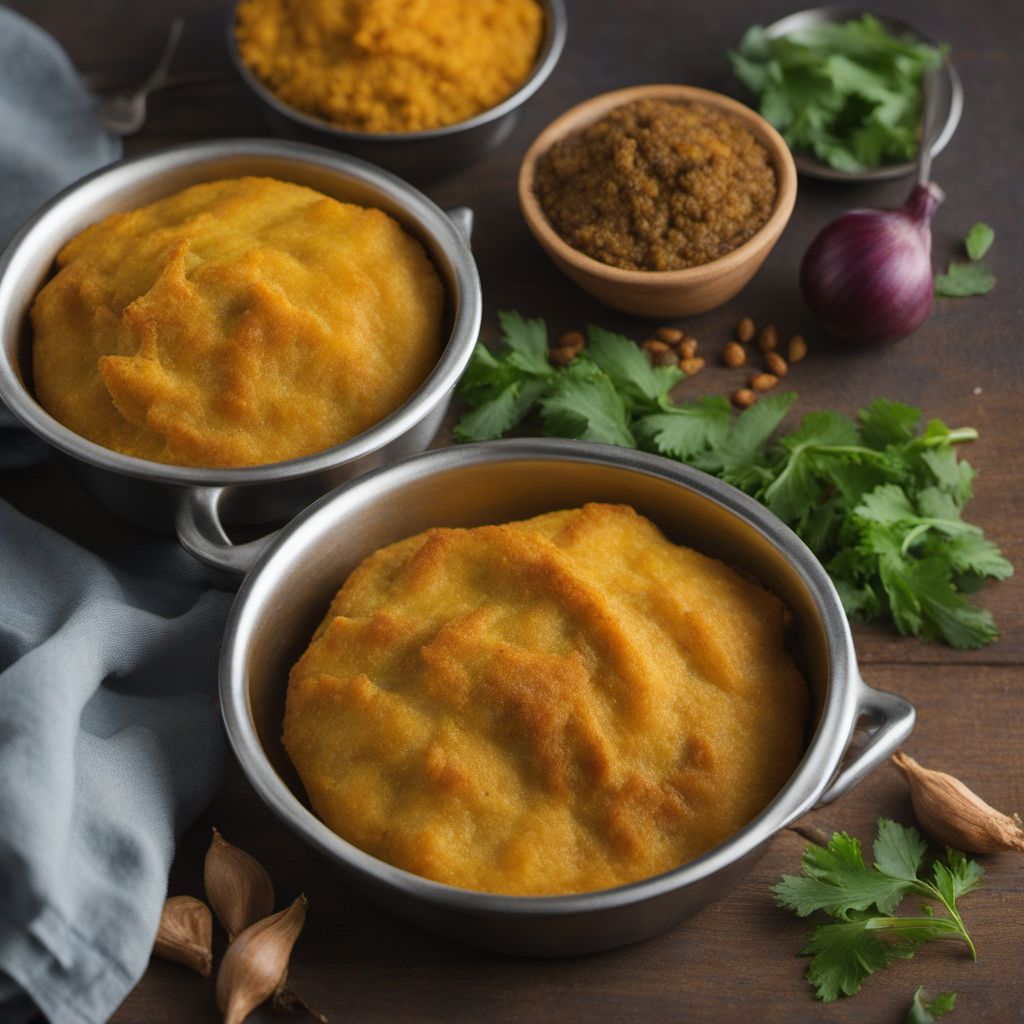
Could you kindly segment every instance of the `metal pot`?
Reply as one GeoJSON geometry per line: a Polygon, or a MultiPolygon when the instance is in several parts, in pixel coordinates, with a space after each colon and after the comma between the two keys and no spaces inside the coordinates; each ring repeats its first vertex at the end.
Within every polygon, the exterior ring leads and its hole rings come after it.
{"type": "Polygon", "coordinates": [[[272,130],[283,137],[333,147],[380,165],[415,181],[428,181],[459,170],[474,162],[499,145],[510,135],[519,120],[523,106],[543,85],[559,60],[567,35],[567,17],[563,0],[541,0],[545,18],[545,31],[533,70],[525,82],[501,103],[465,121],[428,130],[401,132],[365,132],[343,129],[283,102],[241,59],[236,38],[234,4],[227,25],[227,45],[230,57],[239,75],[261,104],[272,130]]]}
{"type": "Polygon", "coordinates": [[[263,547],[264,539],[236,548],[227,537],[222,521],[238,524],[284,521],[342,481],[427,447],[443,420],[455,385],[465,367],[478,336],[481,314],[480,280],[468,245],[473,213],[464,207],[445,213],[414,188],[389,173],[355,159],[305,145],[268,140],[235,140],[189,144],[133,159],[102,170],[71,186],[48,204],[15,236],[0,261],[0,398],[26,426],[69,457],[73,473],[96,498],[124,518],[148,528],[175,530],[184,546],[208,566],[217,581],[236,584],[243,567],[263,547]],[[447,342],[433,371],[407,403],[366,431],[336,447],[285,462],[234,469],[203,469],[168,465],[131,457],[90,442],[53,419],[33,398],[31,376],[31,338],[27,310],[52,270],[57,251],[83,228],[114,212],[133,209],[196,183],[241,175],[265,175],[306,185],[339,199],[384,209],[423,244],[445,284],[447,342]]]}
{"type": "Polygon", "coordinates": [[[451,938],[503,952],[544,956],[590,953],[645,939],[690,915],[740,881],[775,833],[812,808],[840,797],[905,739],[914,725],[914,708],[902,698],[870,688],[859,677],[850,630],[837,593],[820,563],[792,532],[756,501],[714,478],[660,457],[592,443],[556,440],[502,441],[429,451],[350,482],[305,511],[285,528],[243,583],[227,625],[220,669],[221,703],[230,742],[253,788],[288,827],[331,861],[359,892],[406,920],[451,938]],[[808,680],[814,708],[806,753],[789,782],[763,812],[724,843],[691,862],[659,876],[611,890],[555,897],[511,897],[461,889],[431,881],[384,863],[341,839],[312,813],[280,741],[287,676],[344,578],[373,550],[431,527],[497,524],[589,501],[625,502],[653,520],[668,536],[751,573],[785,601],[795,617],[790,645],[808,680]],[[864,745],[848,755],[855,728],[862,717],[870,724],[864,745]]]}

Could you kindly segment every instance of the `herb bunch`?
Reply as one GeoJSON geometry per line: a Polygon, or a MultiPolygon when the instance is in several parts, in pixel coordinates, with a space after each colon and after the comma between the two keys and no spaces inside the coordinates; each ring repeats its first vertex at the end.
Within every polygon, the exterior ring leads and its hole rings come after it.
{"type": "Polygon", "coordinates": [[[801,876],[785,876],[772,889],[776,902],[803,917],[822,911],[837,921],[814,927],[801,953],[812,958],[806,975],[820,1000],[831,1001],[856,993],[868,976],[889,966],[896,959],[910,958],[926,942],[944,939],[962,941],[976,960],[976,950],[963,922],[956,902],[979,885],[984,869],[958,852],[948,848],[945,862],[935,859],[930,880],[921,876],[927,845],[917,830],[880,818],[877,837],[873,845],[874,863],[870,868],[864,861],[859,840],[844,833],[834,833],[826,848],[811,843],[805,848],[801,876]],[[937,904],[946,914],[937,914],[930,904],[923,907],[921,917],[895,916],[895,911],[907,896],[921,897],[937,904]]]}
{"type": "Polygon", "coordinates": [[[861,410],[855,420],[831,411],[806,414],[797,430],[771,440],[797,395],[768,396],[736,416],[725,397],[712,396],[677,405],[668,394],[686,375],[675,366],[653,367],[645,354],[624,336],[590,326],[588,348],[567,367],[558,370],[549,363],[545,322],[508,312],[499,314],[504,334],[503,348],[495,354],[479,343],[457,391],[466,407],[454,431],[457,441],[480,441],[501,437],[536,410],[545,435],[597,441],[655,452],[713,474],[758,499],[798,533],[829,571],[849,615],[864,621],[888,617],[901,633],[939,640],[960,649],[980,647],[999,635],[990,614],[966,598],[988,578],[1006,578],[1013,568],[979,528],[963,520],[961,511],[972,495],[973,469],[956,455],[955,446],[978,437],[972,428],[951,429],[937,419],[922,427],[919,409],[880,398],[861,410]]]}

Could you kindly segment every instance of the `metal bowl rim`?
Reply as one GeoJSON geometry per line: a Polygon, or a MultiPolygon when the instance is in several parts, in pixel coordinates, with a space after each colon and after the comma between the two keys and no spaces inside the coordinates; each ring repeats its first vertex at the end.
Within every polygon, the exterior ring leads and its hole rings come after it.
{"type": "Polygon", "coordinates": [[[219,671],[221,707],[229,742],[249,782],[278,818],[325,856],[415,900],[448,909],[519,916],[585,913],[637,904],[701,882],[754,851],[819,798],[840,763],[855,722],[860,682],[849,626],[839,597],[822,565],[796,535],[758,502],[714,477],[656,455],[596,443],[556,439],[500,440],[431,450],[381,468],[338,487],[292,520],[247,576],[232,607],[225,630],[219,671]],[[341,529],[346,515],[374,500],[400,495],[404,484],[447,470],[508,461],[583,462],[652,476],[684,488],[724,508],[769,541],[795,569],[816,604],[827,645],[829,681],[818,724],[792,777],[762,812],[721,844],[695,859],[665,873],[611,889],[559,896],[514,896],[470,890],[433,881],[384,862],[342,839],[307,809],[270,764],[252,722],[244,667],[255,616],[273,597],[277,570],[299,556],[326,525],[341,529]]]}
{"type": "Polygon", "coordinates": [[[550,75],[561,56],[567,33],[567,17],[564,0],[540,0],[545,12],[545,33],[532,71],[520,87],[498,104],[468,119],[434,128],[407,132],[364,132],[341,128],[327,121],[306,113],[286,103],[264,84],[242,59],[238,48],[235,30],[237,0],[230,7],[227,29],[227,45],[232,64],[245,83],[261,101],[282,116],[308,129],[329,135],[338,140],[362,143],[408,143],[447,138],[482,126],[499,119],[519,108],[538,91],[550,75]]]}
{"type": "Polygon", "coordinates": [[[399,177],[365,161],[313,145],[282,140],[245,138],[180,144],[106,166],[64,188],[21,227],[0,257],[0,308],[4,303],[10,275],[26,248],[31,251],[34,235],[90,190],[100,187],[102,199],[115,195],[125,187],[187,167],[224,158],[264,157],[320,167],[393,197],[419,223],[449,260],[457,296],[445,285],[452,308],[452,326],[440,357],[423,383],[401,406],[360,434],[336,446],[290,460],[252,466],[216,468],[179,466],[130,456],[88,440],[56,420],[42,408],[6,358],[0,358],[0,399],[28,428],[64,453],[103,469],[159,483],[190,486],[228,486],[289,480],[341,466],[370,454],[401,437],[421,421],[450,393],[467,365],[477,338],[482,314],[482,297],[479,276],[469,245],[450,218],[426,196],[399,177]]]}

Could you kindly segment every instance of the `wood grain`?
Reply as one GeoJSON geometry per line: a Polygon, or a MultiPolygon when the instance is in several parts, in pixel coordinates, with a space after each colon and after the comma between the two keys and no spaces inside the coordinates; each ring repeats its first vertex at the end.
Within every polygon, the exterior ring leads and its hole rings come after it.
{"type": "MultiPolygon", "coordinates": [[[[592,1022],[901,1021],[916,985],[961,993],[954,1021],[1024,1022],[1024,973],[1019,969],[1024,862],[1007,855],[985,859],[987,885],[962,906],[980,954],[972,965],[958,946],[937,944],[869,981],[857,997],[825,1008],[811,999],[797,955],[807,925],[772,905],[767,887],[784,872],[796,871],[804,839],[790,831],[780,834],[745,882],[696,917],[647,943],[599,956],[552,962],[505,958],[449,944],[394,921],[362,901],[270,816],[233,765],[211,809],[182,837],[169,892],[201,893],[201,866],[211,823],[269,868],[282,901],[303,890],[310,898],[309,922],[293,958],[294,987],[335,1022],[592,1022]]],[[[1024,75],[1018,53],[1023,19],[1017,0],[981,0],[971,5],[894,0],[885,9],[949,43],[966,89],[965,120],[933,170],[948,196],[933,225],[936,265],[958,254],[958,240],[977,219],[994,224],[998,237],[988,259],[1001,281],[987,299],[943,300],[913,339],[871,353],[842,349],[822,337],[799,300],[795,267],[812,236],[839,211],[854,206],[896,206],[904,199],[909,182],[850,187],[803,181],[792,222],[752,283],[725,307],[684,323],[701,342],[709,367],[684,387],[689,394],[732,390],[740,373],[717,365],[718,354],[742,314],[808,338],[811,353],[785,380],[800,396],[797,413],[827,407],[850,412],[879,395],[913,403],[952,425],[975,425],[982,436],[968,454],[979,474],[970,513],[1017,564],[1024,564],[1020,438],[1023,300],[1015,282],[1024,264],[1022,161],[1024,75]]],[[[743,97],[722,55],[752,19],[770,21],[793,8],[777,0],[756,6],[721,0],[709,17],[695,18],[693,6],[661,0],[569,0],[570,38],[562,62],[503,147],[476,165],[427,189],[441,206],[470,205],[476,212],[474,246],[485,294],[485,336],[493,336],[495,312],[506,307],[544,318],[558,332],[595,322],[641,339],[652,325],[602,307],[560,275],[544,257],[521,221],[514,193],[519,160],[532,139],[555,115],[593,94],[644,82],[686,82],[743,97]]],[[[896,637],[885,625],[855,630],[865,678],[913,700],[920,722],[907,748],[922,763],[957,773],[1002,810],[1024,810],[1021,669],[1024,659],[1024,594],[1017,578],[980,593],[1003,631],[998,644],[970,654],[896,637]]],[[[170,18],[181,13],[188,23],[176,69],[229,71],[222,41],[228,9],[205,0],[155,0],[147,5],[101,0],[83,6],[52,0],[18,0],[12,5],[54,32],[80,69],[111,85],[140,79],[157,56],[170,18]]],[[[128,144],[129,154],[197,138],[266,133],[258,109],[241,85],[229,80],[155,95],[146,129],[128,144]]],[[[80,492],[57,462],[0,477],[0,496],[93,547],[132,532],[80,492]]],[[[120,1022],[216,1021],[211,984],[174,965],[155,962],[113,1019],[120,1022]]],[[[896,770],[883,767],[840,802],[810,814],[805,823],[870,838],[878,815],[913,820],[904,785],[896,770]]]]}

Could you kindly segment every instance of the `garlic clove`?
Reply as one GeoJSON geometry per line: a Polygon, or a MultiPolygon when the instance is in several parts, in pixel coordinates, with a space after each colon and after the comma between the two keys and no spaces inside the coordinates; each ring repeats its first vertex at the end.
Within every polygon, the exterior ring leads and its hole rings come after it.
{"type": "Polygon", "coordinates": [[[909,783],[914,811],[923,829],[936,841],[964,852],[985,854],[1009,850],[1024,852],[1024,830],[1017,814],[1011,817],[993,808],[956,778],[943,772],[926,769],[908,755],[898,750],[891,759],[903,772],[909,783]]]}
{"type": "Polygon", "coordinates": [[[221,963],[216,980],[216,998],[218,1007],[224,1015],[224,1024],[241,1024],[255,1008],[284,988],[291,951],[304,925],[307,901],[304,895],[300,895],[288,908],[258,921],[241,932],[231,943],[221,963]]]}
{"type": "Polygon", "coordinates": [[[212,968],[212,917],[210,909],[203,901],[191,896],[175,896],[165,901],[152,954],[164,959],[187,966],[204,977],[210,977],[212,968]]]}
{"type": "Polygon", "coordinates": [[[204,880],[206,895],[215,914],[231,940],[255,922],[271,914],[274,903],[274,891],[270,877],[260,863],[249,854],[227,842],[214,827],[211,843],[205,859],[204,880]]]}

